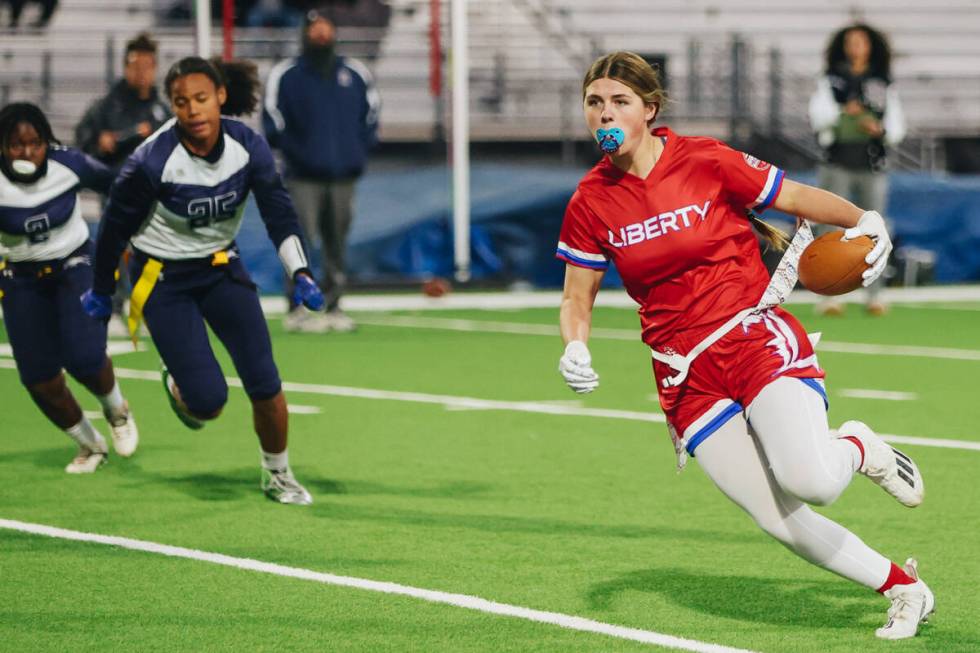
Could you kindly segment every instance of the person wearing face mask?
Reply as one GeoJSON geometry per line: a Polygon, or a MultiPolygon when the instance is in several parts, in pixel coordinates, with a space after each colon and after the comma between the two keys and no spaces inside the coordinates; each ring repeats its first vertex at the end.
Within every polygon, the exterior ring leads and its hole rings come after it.
{"type": "Polygon", "coordinates": [[[270,145],[280,150],[285,161],[286,182],[305,230],[320,246],[323,286],[327,307],[326,314],[314,314],[294,306],[283,322],[288,330],[309,332],[352,331],[355,327],[354,321],[341,310],[340,303],[346,282],[346,243],[352,219],[355,180],[364,172],[369,152],[377,142],[379,99],[371,74],[360,61],[336,54],[336,29],[329,15],[323,11],[312,10],[306,14],[303,32],[303,52],[298,58],[282,62],[273,68],[267,81],[263,110],[263,126],[270,145]]]}
{"type": "Polygon", "coordinates": [[[693,455],[709,478],[767,532],[803,559],[885,595],[892,603],[887,623],[876,631],[878,638],[897,639],[914,636],[936,605],[932,592],[918,577],[914,559],[899,567],[842,526],[813,511],[807,504],[829,505],[859,472],[909,508],[920,504],[924,496],[923,478],[914,462],[857,420],[843,423],[834,435],[827,426],[825,378],[807,334],[796,318],[779,306],[796,283],[796,264],[803,249],[814,237],[803,219],[772,279],[763,264],[754,227],[773,242],[786,239],[746,211],[762,211],[769,207],[822,224],[845,228],[844,239],[867,236],[877,243],[867,257],[866,285],[882,273],[891,245],[882,217],[827,191],[788,180],[781,169],[713,139],[683,136],[654,124],[665,98],[657,73],[638,54],[619,51],[596,59],[583,80],[583,105],[586,122],[606,155],[580,182],[566,209],[556,255],[567,264],[559,321],[565,347],[558,370],[573,391],[592,392],[600,385],[587,344],[594,302],[607,267],[614,263],[630,296],[638,303],[643,342],[650,348],[660,401],[681,467],[693,455]]]}
{"type": "Polygon", "coordinates": [[[124,457],[132,456],[138,446],[138,429],[115,378],[112,362],[106,354],[106,325],[85,314],[77,298],[92,282],[93,243],[79,209],[77,192],[82,187],[106,194],[114,176],[104,165],[74,149],[60,146],[43,111],[31,103],[13,103],[0,110],[0,251],[4,260],[0,267],[0,284],[4,322],[20,379],[43,414],[78,444],[78,453],[64,470],[69,473],[92,473],[108,460],[107,442],[85,415],[65,382],[65,370],[98,398],[111,430],[115,452],[124,457]]]}
{"type": "MultiPolygon", "coordinates": [[[[832,37],[826,53],[825,74],[819,79],[809,104],[810,122],[824,151],[824,160],[819,168],[819,183],[821,187],[880,213],[885,214],[888,186],[886,149],[898,145],[905,137],[906,127],[902,105],[891,76],[891,51],[888,42],[881,33],[864,24],[855,24],[840,30],[832,37]]],[[[866,311],[873,316],[883,315],[888,309],[879,296],[884,279],[880,279],[867,288],[866,311]]],[[[827,315],[842,315],[845,306],[835,298],[826,298],[817,305],[818,312],[827,315]]]]}

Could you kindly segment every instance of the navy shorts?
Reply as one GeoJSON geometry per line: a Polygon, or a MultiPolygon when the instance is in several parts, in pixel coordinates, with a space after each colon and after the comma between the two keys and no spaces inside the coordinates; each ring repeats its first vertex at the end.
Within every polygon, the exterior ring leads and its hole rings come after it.
{"type": "MultiPolygon", "coordinates": [[[[260,400],[272,398],[281,391],[281,382],[273,357],[269,331],[260,305],[258,293],[240,259],[236,255],[225,265],[212,266],[210,259],[185,261],[164,261],[162,271],[143,309],[144,318],[158,352],[180,390],[181,397],[192,413],[202,416],[214,414],[223,407],[227,399],[228,387],[210,343],[205,322],[229,352],[249,398],[260,400]]],[[[131,280],[137,285],[148,255],[135,250],[130,265],[131,280]]]]}
{"type": "Polygon", "coordinates": [[[2,306],[5,326],[22,384],[29,386],[54,379],[64,369],[77,379],[89,379],[100,372],[106,361],[106,324],[85,314],[79,298],[92,285],[93,275],[92,266],[93,244],[89,241],[64,259],[39,262],[9,262],[0,274],[0,288],[3,292],[2,306]]]}

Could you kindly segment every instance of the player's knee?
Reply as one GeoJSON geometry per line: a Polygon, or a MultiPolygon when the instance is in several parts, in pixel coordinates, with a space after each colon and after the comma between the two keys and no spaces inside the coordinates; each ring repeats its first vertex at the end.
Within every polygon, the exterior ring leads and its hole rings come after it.
{"type": "Polygon", "coordinates": [[[211,420],[218,417],[227,401],[228,395],[227,386],[201,388],[194,392],[181,395],[181,399],[191,414],[195,417],[202,420],[211,420]]]}
{"type": "Polygon", "coordinates": [[[50,400],[61,395],[66,387],[65,378],[61,373],[51,378],[44,380],[39,380],[31,379],[29,380],[21,379],[28,391],[33,397],[44,400],[50,400]]]}
{"type": "Polygon", "coordinates": [[[786,479],[777,479],[782,489],[804,502],[811,505],[824,506],[832,504],[839,496],[843,489],[838,483],[834,483],[830,479],[811,474],[799,474],[786,479]]]}
{"type": "Polygon", "coordinates": [[[792,542],[791,534],[782,521],[774,519],[756,519],[756,524],[767,534],[783,544],[789,546],[792,542]]]}
{"type": "Polygon", "coordinates": [[[81,380],[88,380],[96,377],[105,365],[106,356],[104,351],[90,351],[86,352],[75,352],[71,354],[65,364],[65,368],[74,379],[81,380]]]}
{"type": "Polygon", "coordinates": [[[252,362],[247,366],[239,366],[245,391],[252,401],[263,401],[276,396],[281,392],[282,384],[270,352],[268,356],[252,362]]]}

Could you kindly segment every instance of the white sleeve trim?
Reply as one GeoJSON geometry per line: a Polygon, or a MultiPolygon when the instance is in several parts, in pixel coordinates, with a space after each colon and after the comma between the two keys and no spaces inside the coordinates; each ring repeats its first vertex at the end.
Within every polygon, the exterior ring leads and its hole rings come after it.
{"type": "Polygon", "coordinates": [[[284,130],[286,126],[285,119],[278,105],[279,88],[281,79],[287,70],[291,68],[295,64],[295,60],[285,60],[275,65],[271,70],[267,79],[264,106],[278,131],[284,130]]]}
{"type": "Polygon", "coordinates": [[[833,128],[840,118],[840,107],[834,98],[830,83],[826,76],[822,76],[817,81],[817,87],[809,102],[808,110],[811,127],[818,135],[818,142],[823,147],[829,147],[833,141],[833,128]]]}
{"type": "Polygon", "coordinates": [[[345,57],[344,62],[351,70],[361,77],[365,85],[366,91],[366,98],[368,105],[368,113],[364,121],[369,125],[372,125],[377,122],[380,108],[380,95],[376,88],[373,77],[366,65],[356,59],[349,57],[345,57]]]}
{"type": "Polygon", "coordinates": [[[885,130],[884,140],[887,145],[896,145],[901,142],[905,138],[907,131],[903,108],[897,92],[894,85],[890,85],[887,90],[883,126],[885,130]]]}
{"type": "Polygon", "coordinates": [[[596,254],[570,247],[567,243],[560,241],[558,244],[558,249],[571,254],[575,257],[581,259],[588,261],[601,262],[607,262],[608,258],[602,254],[596,254]]]}
{"type": "Polygon", "coordinates": [[[282,241],[278,249],[278,254],[283,266],[291,279],[298,270],[309,267],[302,245],[300,238],[295,235],[291,235],[282,241]]]}
{"type": "Polygon", "coordinates": [[[767,178],[765,184],[757,197],[753,201],[746,205],[748,207],[759,207],[764,208],[768,206],[774,198],[770,197],[774,189],[774,186],[781,180],[781,170],[775,166],[770,166],[767,178]]]}

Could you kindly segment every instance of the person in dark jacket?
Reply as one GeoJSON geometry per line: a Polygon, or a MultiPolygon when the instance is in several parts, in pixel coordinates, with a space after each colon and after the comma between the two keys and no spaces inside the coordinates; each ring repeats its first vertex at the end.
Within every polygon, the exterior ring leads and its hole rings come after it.
{"type": "MultiPolygon", "coordinates": [[[[107,95],[92,104],[75,129],[76,146],[109,167],[115,172],[119,171],[129,155],[170,117],[169,107],[159,96],[156,86],[157,62],[157,44],[147,33],[141,33],[127,43],[125,48],[123,78],[117,81],[107,95]]],[[[129,287],[125,266],[119,269],[121,282],[114,300],[114,317],[109,323],[109,336],[126,337],[128,332],[125,325],[124,306],[129,287]]]]}
{"type": "Polygon", "coordinates": [[[354,183],[364,170],[370,149],[377,143],[379,99],[371,74],[363,64],[354,59],[337,55],[335,51],[335,24],[324,10],[311,10],[306,15],[303,36],[303,51],[300,57],[282,62],[273,68],[267,81],[262,124],[270,144],[281,151],[285,160],[287,185],[307,234],[315,241],[318,234],[323,270],[323,290],[327,304],[327,314],[314,314],[294,307],[283,323],[288,330],[316,332],[354,330],[355,324],[339,307],[345,284],[345,251],[352,214],[354,183]]]}
{"type": "Polygon", "coordinates": [[[124,58],[124,77],[115,83],[108,94],[91,105],[76,128],[75,133],[76,146],[117,171],[140,143],[164,123],[170,116],[169,109],[159,96],[155,85],[157,69],[157,44],[147,33],[141,33],[127,43],[124,58]]]}

